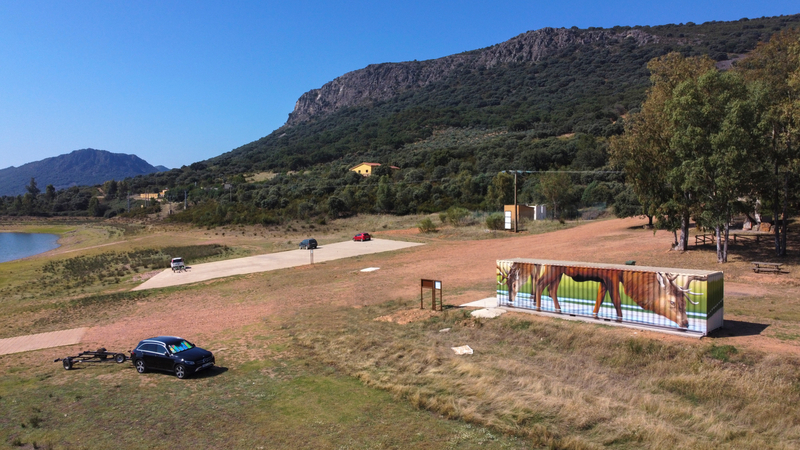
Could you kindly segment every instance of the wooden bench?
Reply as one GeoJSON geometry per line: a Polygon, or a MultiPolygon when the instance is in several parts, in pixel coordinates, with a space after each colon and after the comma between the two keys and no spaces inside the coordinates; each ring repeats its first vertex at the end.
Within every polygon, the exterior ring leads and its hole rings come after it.
{"type": "Polygon", "coordinates": [[[781,267],[784,263],[760,262],[752,262],[753,267],[753,271],[757,273],[764,272],[781,273],[782,271],[781,267]]]}

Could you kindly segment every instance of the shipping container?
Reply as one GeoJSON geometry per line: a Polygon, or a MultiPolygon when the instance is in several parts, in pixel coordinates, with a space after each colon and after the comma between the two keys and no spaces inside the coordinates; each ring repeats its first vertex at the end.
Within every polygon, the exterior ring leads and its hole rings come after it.
{"type": "Polygon", "coordinates": [[[723,325],[723,272],[713,271],[559,261],[516,258],[497,261],[498,306],[518,308],[580,316],[700,333],[704,335],[723,325]]]}

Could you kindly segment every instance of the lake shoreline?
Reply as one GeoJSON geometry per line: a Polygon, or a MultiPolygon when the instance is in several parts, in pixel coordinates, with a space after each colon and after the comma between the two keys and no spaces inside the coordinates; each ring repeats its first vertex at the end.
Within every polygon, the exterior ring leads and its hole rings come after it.
{"type": "Polygon", "coordinates": [[[59,248],[63,245],[59,242],[62,238],[61,234],[51,233],[45,233],[21,231],[6,231],[0,231],[0,247],[4,248],[0,257],[0,263],[23,260],[50,252],[59,248]]]}

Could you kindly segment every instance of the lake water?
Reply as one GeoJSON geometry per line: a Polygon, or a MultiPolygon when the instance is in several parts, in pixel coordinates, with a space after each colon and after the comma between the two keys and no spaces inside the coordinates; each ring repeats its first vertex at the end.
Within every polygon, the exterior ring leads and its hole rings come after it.
{"type": "Polygon", "coordinates": [[[0,232],[0,263],[15,260],[42,253],[60,247],[57,241],[60,236],[52,234],[32,233],[0,232]]]}

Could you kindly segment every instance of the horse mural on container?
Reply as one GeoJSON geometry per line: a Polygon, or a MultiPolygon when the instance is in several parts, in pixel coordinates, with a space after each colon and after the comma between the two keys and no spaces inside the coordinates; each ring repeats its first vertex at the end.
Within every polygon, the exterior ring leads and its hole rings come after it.
{"type": "Polygon", "coordinates": [[[688,295],[703,295],[691,291],[689,286],[694,281],[707,281],[707,275],[683,275],[665,272],[634,271],[606,268],[578,267],[566,265],[550,265],[515,262],[505,267],[498,265],[499,283],[507,285],[510,303],[514,303],[520,288],[526,284],[529,279],[532,283],[531,294],[535,299],[535,309],[541,312],[541,297],[545,287],[553,301],[555,312],[561,313],[561,308],[558,298],[558,288],[563,276],[568,276],[577,282],[595,281],[599,284],[592,316],[596,319],[607,292],[617,313],[617,322],[623,319],[620,285],[631,299],[642,308],[666,318],[683,328],[687,328],[689,324],[686,312],[686,303],[699,304],[691,299],[688,295]],[[677,279],[684,276],[683,285],[677,279]]]}

